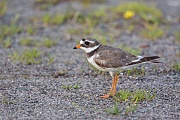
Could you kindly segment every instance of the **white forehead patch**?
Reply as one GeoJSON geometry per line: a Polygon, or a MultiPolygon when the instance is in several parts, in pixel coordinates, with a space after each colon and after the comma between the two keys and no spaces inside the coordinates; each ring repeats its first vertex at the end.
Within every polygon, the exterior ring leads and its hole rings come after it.
{"type": "Polygon", "coordinates": [[[84,44],[84,40],[83,42],[81,39],[80,44],[84,44]]]}

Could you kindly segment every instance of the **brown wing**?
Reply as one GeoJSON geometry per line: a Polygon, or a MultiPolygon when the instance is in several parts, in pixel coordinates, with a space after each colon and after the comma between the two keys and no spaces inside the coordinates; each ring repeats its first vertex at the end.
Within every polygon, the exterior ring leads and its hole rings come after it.
{"type": "Polygon", "coordinates": [[[99,51],[97,56],[94,59],[97,65],[98,65],[104,68],[115,68],[123,66],[128,64],[131,63],[132,60],[136,59],[136,56],[133,55],[120,49],[115,49],[117,50],[107,50],[99,51]]]}

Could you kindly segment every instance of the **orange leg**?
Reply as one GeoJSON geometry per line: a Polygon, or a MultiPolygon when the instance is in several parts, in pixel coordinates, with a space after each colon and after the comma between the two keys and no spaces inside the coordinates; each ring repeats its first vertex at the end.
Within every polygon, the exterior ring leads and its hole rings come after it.
{"type": "Polygon", "coordinates": [[[118,80],[118,76],[119,75],[115,74],[112,80],[112,86],[110,90],[110,93],[106,94],[102,96],[99,97],[101,98],[109,98],[110,96],[114,96],[116,92],[116,87],[118,80]]]}

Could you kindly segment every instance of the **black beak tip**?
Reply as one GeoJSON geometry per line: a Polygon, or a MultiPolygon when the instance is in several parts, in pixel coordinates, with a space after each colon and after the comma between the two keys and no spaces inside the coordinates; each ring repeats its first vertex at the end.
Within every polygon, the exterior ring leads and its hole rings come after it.
{"type": "Polygon", "coordinates": [[[76,46],[72,49],[77,49],[76,46]]]}

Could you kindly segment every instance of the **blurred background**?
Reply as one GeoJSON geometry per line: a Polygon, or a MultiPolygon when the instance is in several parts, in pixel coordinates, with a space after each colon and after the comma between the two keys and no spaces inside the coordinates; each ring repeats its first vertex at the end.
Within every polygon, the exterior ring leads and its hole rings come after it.
{"type": "MultiPolygon", "coordinates": [[[[0,47],[3,48],[1,51],[2,56],[7,57],[13,61],[19,61],[26,64],[42,63],[42,59],[36,63],[33,59],[35,59],[42,56],[41,51],[45,51],[50,48],[60,46],[69,42],[75,44],[83,37],[92,37],[97,39],[103,44],[109,44],[126,50],[136,55],[140,54],[143,55],[158,55],[162,57],[162,61],[172,66],[179,68],[180,46],[180,0],[102,0],[0,0],[0,47]],[[29,57],[33,57],[30,60],[29,57]]],[[[48,57],[46,63],[51,62],[55,59],[47,53],[42,57],[48,57]]]]}
{"type": "Polygon", "coordinates": [[[0,0],[0,119],[71,119],[116,119],[120,120],[125,119],[132,120],[130,119],[153,120],[159,119],[168,120],[178,120],[180,107],[179,108],[180,72],[180,0],[0,0]],[[100,99],[98,96],[108,92],[111,82],[111,78],[109,74],[98,71],[88,63],[83,50],[74,50],[73,48],[83,37],[90,37],[95,38],[101,43],[123,49],[135,55],[151,56],[156,55],[160,56],[161,64],[147,64],[130,70],[122,71],[124,76],[120,76],[117,90],[121,91],[111,99],[100,99]]]}

